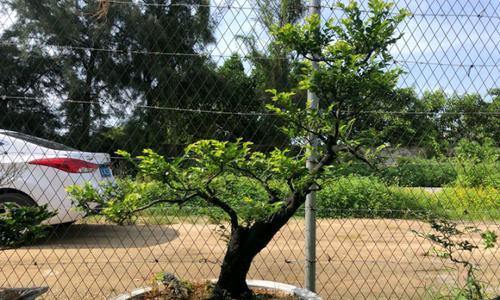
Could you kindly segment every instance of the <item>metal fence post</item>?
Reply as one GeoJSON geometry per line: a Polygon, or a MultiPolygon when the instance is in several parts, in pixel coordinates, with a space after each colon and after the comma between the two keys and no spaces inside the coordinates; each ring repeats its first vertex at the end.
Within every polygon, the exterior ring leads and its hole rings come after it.
{"type": "MultiPolygon", "coordinates": [[[[305,206],[305,261],[306,259],[305,268],[305,287],[312,291],[316,291],[316,210],[316,192],[314,191],[307,195],[305,206]]],[[[320,10],[321,0],[311,0],[309,11],[309,15],[320,14],[320,10]]],[[[310,101],[309,109],[317,109],[319,105],[319,99],[313,92],[309,90],[307,96],[310,101]]],[[[314,167],[316,160],[316,156],[313,149],[309,155],[307,161],[307,167],[310,169],[314,167]]],[[[313,148],[317,145],[317,138],[313,136],[310,137],[313,148]]],[[[313,69],[318,69],[318,62],[312,62],[313,69]]]]}

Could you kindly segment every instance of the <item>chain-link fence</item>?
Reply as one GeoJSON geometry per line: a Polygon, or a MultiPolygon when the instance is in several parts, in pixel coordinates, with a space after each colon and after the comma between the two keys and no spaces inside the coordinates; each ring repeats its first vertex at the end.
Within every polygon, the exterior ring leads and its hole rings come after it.
{"type": "MultiPolygon", "coordinates": [[[[253,141],[252,149],[268,153],[274,149],[287,149],[298,158],[304,151],[301,141],[292,139],[280,128],[286,121],[264,107],[271,97],[267,90],[290,91],[300,83],[302,62],[295,53],[277,42],[272,28],[304,22],[311,4],[298,0],[207,1],[203,0],[169,1],[68,0],[54,1],[0,0],[0,224],[0,288],[44,286],[50,287],[46,299],[103,299],[151,284],[156,273],[169,271],[184,279],[199,281],[217,278],[226,248],[229,222],[210,206],[163,206],[147,208],[121,226],[99,215],[82,218],[65,192],[68,185],[135,177],[137,169],[115,151],[125,150],[136,156],[150,148],[171,161],[181,156],[187,144],[204,139],[253,141]],[[55,224],[40,241],[3,245],[16,238],[6,234],[12,227],[7,202],[20,206],[44,205],[58,213],[50,221],[55,224]]],[[[385,70],[403,69],[396,89],[378,103],[359,110],[352,131],[369,134],[373,145],[386,145],[378,155],[377,169],[362,161],[339,161],[323,181],[317,195],[317,291],[324,299],[423,298],[457,297],[472,285],[464,260],[474,265],[474,282],[479,283],[486,299],[500,295],[500,254],[498,246],[486,249],[484,242],[500,232],[499,160],[500,74],[500,1],[423,1],[397,0],[388,17],[395,16],[402,7],[412,12],[396,29],[403,36],[388,49],[393,58],[385,70]],[[450,252],[435,238],[440,232],[425,220],[431,215],[454,221],[461,232],[453,231],[449,241],[470,241],[471,251],[450,252]]],[[[304,213],[299,211],[253,261],[248,277],[304,285],[304,213]]],[[[346,12],[333,1],[322,1],[320,14],[323,27],[331,17],[336,25],[346,12]]],[[[359,20],[369,17],[369,1],[360,1],[359,20]]],[[[298,91],[294,99],[306,108],[306,93],[298,91]]]]}
{"type": "MultiPolygon", "coordinates": [[[[200,216],[171,214],[167,216],[145,218],[133,226],[119,226],[88,220],[57,231],[40,245],[12,250],[5,250],[2,254],[2,285],[7,286],[50,286],[48,298],[79,299],[100,299],[142,287],[151,285],[154,274],[168,270],[182,278],[202,281],[217,278],[225,248],[225,241],[220,237],[219,226],[200,216]]],[[[465,276],[444,259],[431,256],[432,244],[416,236],[411,230],[426,231],[429,227],[424,223],[410,219],[368,218],[323,218],[318,220],[317,267],[317,279],[318,293],[327,299],[352,298],[429,298],[452,294],[455,288],[462,287],[465,276]]],[[[291,221],[255,260],[250,272],[249,278],[271,280],[302,286],[304,279],[303,234],[303,217],[291,221]]],[[[487,251],[473,255],[480,268],[480,280],[487,284],[487,294],[498,294],[498,251],[487,251]]],[[[493,222],[475,221],[466,224],[498,230],[498,225],[493,222]]]]}

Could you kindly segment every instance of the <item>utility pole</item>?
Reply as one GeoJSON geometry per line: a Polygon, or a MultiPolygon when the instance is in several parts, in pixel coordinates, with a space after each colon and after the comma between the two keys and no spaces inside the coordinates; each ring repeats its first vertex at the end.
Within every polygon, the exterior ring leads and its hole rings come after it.
{"type": "MultiPolygon", "coordinates": [[[[305,288],[314,292],[316,289],[316,191],[312,191],[307,196],[305,204],[305,256],[306,260],[305,267],[305,288]]],[[[310,139],[312,148],[307,159],[307,168],[312,169],[316,163],[317,158],[314,150],[318,145],[318,139],[313,134],[308,138],[310,139]]],[[[309,15],[320,15],[321,11],[321,0],[310,0],[309,15]]],[[[307,94],[308,100],[310,100],[310,104],[309,109],[318,109],[319,105],[319,99],[310,89],[307,94]]],[[[313,70],[318,70],[319,68],[317,61],[313,61],[312,66],[313,70]]],[[[312,53],[313,57],[318,53],[312,53]]]]}

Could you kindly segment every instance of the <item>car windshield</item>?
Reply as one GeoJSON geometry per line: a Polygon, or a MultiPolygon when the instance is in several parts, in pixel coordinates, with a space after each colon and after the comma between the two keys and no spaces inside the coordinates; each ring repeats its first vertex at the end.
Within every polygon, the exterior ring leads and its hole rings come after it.
{"type": "Polygon", "coordinates": [[[21,133],[15,132],[5,131],[1,131],[0,133],[14,138],[20,139],[27,142],[43,147],[48,148],[53,150],[72,151],[76,151],[76,149],[70,147],[59,143],[40,138],[21,133]]]}

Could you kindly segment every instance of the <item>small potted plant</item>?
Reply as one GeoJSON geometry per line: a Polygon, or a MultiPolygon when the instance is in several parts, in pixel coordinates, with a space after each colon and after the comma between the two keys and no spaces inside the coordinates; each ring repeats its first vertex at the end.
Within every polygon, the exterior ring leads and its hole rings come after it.
{"type": "Polygon", "coordinates": [[[283,131],[289,136],[290,144],[305,151],[292,151],[288,149],[276,149],[268,153],[254,151],[251,142],[235,141],[201,140],[187,146],[183,155],[171,161],[147,148],[142,155],[134,158],[127,152],[119,152],[137,167],[139,174],[134,179],[122,179],[113,184],[104,184],[100,194],[89,185],[70,189],[78,206],[85,210],[90,209],[89,202],[98,202],[102,208],[101,212],[114,221],[125,222],[135,214],[157,205],[193,203],[212,206],[226,215],[230,230],[226,251],[219,276],[211,292],[211,299],[254,299],[254,292],[248,287],[247,274],[254,258],[305,203],[307,194],[321,187],[321,181],[339,161],[360,160],[370,164],[372,157],[366,149],[382,149],[383,142],[375,138],[373,130],[358,122],[366,118],[362,111],[383,109],[394,93],[401,70],[387,67],[393,62],[388,47],[397,42],[396,27],[409,14],[405,9],[393,14],[393,4],[378,0],[369,0],[369,15],[363,21],[358,3],[338,4],[346,15],[338,24],[331,20],[322,25],[319,15],[308,17],[303,25],[287,25],[273,30],[278,44],[289,50],[302,64],[299,72],[300,82],[296,90],[284,92],[270,90],[273,99],[265,108],[283,120],[283,131]],[[321,100],[320,109],[307,109],[297,95],[303,95],[305,90],[313,91],[321,100]],[[307,169],[306,162],[312,150],[316,159],[313,166],[307,169]],[[319,141],[313,150],[308,145],[312,139],[319,141]],[[319,69],[311,68],[312,63],[319,63],[319,69]]]}

